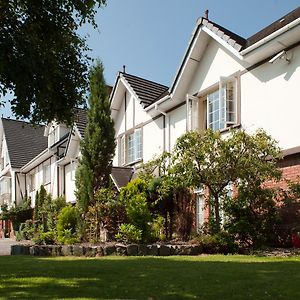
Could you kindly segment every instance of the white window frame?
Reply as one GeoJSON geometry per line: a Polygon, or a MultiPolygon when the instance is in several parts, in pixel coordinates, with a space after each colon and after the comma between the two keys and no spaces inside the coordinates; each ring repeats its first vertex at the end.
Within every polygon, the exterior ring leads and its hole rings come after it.
{"type": "Polygon", "coordinates": [[[122,135],[119,140],[120,142],[120,148],[119,146],[120,152],[119,151],[120,156],[120,165],[133,164],[141,160],[142,160],[143,154],[143,143],[142,128],[137,128],[132,132],[122,135]]]}
{"type": "Polygon", "coordinates": [[[51,167],[50,163],[47,163],[43,165],[43,184],[46,185],[51,183],[51,167]]]}
{"type": "Polygon", "coordinates": [[[237,123],[237,82],[236,78],[230,77],[220,77],[219,85],[218,89],[208,93],[206,98],[207,104],[207,127],[215,131],[219,130],[223,130],[237,123]],[[212,106],[214,106],[214,110],[210,110],[212,106]],[[230,107],[229,103],[232,103],[232,107],[230,107]],[[211,97],[217,97],[219,98],[214,99],[211,97]],[[212,114],[216,111],[216,115],[212,114]],[[228,110],[233,107],[233,110],[228,110]],[[228,116],[233,116],[233,119],[228,116]],[[228,89],[230,85],[231,89],[228,89]]]}
{"type": "Polygon", "coordinates": [[[29,175],[29,183],[28,188],[29,186],[29,192],[31,192],[35,191],[36,187],[36,174],[34,173],[30,174],[29,175]]]}
{"type": "Polygon", "coordinates": [[[11,177],[5,176],[3,176],[0,181],[0,195],[11,194],[11,177]]]}

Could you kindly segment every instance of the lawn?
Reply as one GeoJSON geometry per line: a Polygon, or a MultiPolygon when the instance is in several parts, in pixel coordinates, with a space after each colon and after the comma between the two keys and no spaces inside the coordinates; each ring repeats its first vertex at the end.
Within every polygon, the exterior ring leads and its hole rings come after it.
{"type": "Polygon", "coordinates": [[[177,257],[115,257],[93,258],[45,258],[18,256],[0,257],[0,299],[18,298],[23,299],[62,299],[117,299],[256,299],[300,299],[300,257],[281,258],[242,256],[219,256],[177,257]]]}

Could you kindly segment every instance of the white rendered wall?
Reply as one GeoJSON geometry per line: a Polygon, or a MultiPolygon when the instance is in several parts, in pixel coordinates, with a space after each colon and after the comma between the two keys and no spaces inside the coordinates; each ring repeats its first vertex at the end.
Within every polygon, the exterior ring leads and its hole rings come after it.
{"type": "Polygon", "coordinates": [[[76,188],[75,183],[75,175],[77,164],[75,163],[71,163],[65,166],[65,195],[66,201],[67,203],[72,202],[72,203],[76,201],[75,192],[76,188]]]}
{"type": "Polygon", "coordinates": [[[155,155],[157,155],[161,154],[164,150],[164,135],[163,120],[163,116],[147,124],[143,127],[143,161],[146,162],[154,158],[155,155]]]}
{"type": "Polygon", "coordinates": [[[186,105],[184,104],[178,108],[173,111],[169,113],[169,125],[168,123],[169,131],[169,137],[167,140],[167,151],[172,151],[173,148],[176,142],[178,137],[179,137],[186,132],[186,105]]]}
{"type": "Polygon", "coordinates": [[[292,52],[287,53],[293,57],[289,63],[283,59],[279,60],[272,64],[267,63],[241,76],[241,116],[242,126],[251,133],[259,128],[263,128],[275,139],[279,142],[279,146],[284,149],[300,146],[300,137],[299,133],[300,123],[300,47],[296,47],[292,52]]]}
{"type": "Polygon", "coordinates": [[[203,56],[194,75],[194,79],[191,81],[191,85],[187,88],[187,93],[194,94],[202,90],[207,88],[216,83],[220,81],[220,76],[229,76],[238,71],[244,68],[229,51],[224,48],[218,43],[211,39],[203,56]]]}

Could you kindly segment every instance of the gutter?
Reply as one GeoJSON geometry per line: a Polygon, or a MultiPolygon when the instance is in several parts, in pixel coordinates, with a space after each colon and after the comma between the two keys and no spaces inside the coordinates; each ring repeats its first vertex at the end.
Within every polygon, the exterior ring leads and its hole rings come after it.
{"type": "Polygon", "coordinates": [[[169,99],[171,99],[171,95],[166,95],[166,96],[162,98],[156,102],[145,108],[146,113],[147,112],[153,109],[158,110],[157,108],[159,107],[157,106],[164,102],[168,100],[169,99]]]}
{"type": "Polygon", "coordinates": [[[261,40],[260,40],[247,48],[241,51],[240,54],[243,56],[253,51],[257,48],[274,39],[280,35],[288,31],[294,27],[300,24],[300,18],[297,19],[286,25],[280,29],[274,32],[261,40]]]}

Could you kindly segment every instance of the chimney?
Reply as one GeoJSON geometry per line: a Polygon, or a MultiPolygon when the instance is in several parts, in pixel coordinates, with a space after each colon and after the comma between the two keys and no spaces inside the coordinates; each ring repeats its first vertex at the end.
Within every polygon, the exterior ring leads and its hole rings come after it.
{"type": "Polygon", "coordinates": [[[123,65],[123,73],[126,73],[126,65],[123,65]]]}
{"type": "Polygon", "coordinates": [[[204,18],[208,20],[209,16],[209,11],[207,8],[204,13],[204,18]]]}

